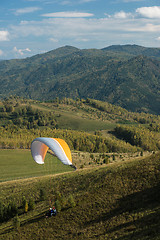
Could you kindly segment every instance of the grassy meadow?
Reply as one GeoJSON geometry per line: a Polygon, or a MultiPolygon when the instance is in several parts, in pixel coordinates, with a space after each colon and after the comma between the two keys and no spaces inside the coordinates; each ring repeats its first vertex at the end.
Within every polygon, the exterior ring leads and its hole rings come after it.
{"type": "Polygon", "coordinates": [[[97,116],[93,115],[93,113],[90,108],[90,111],[86,111],[86,109],[77,109],[77,107],[70,105],[59,104],[58,107],[53,104],[49,103],[44,104],[34,103],[31,102],[31,106],[35,109],[38,109],[42,111],[48,112],[52,111],[55,115],[58,123],[58,127],[62,129],[69,129],[73,130],[90,132],[94,131],[105,130],[113,130],[116,125],[114,122],[111,122],[104,118],[104,121],[97,116]]]}
{"type": "Polygon", "coordinates": [[[1,148],[0,153],[0,173],[1,171],[0,178],[0,182],[18,179],[23,178],[35,177],[44,175],[53,174],[69,171],[73,171],[74,170],[70,167],[65,165],[60,162],[57,157],[54,156],[49,153],[47,153],[45,160],[45,164],[41,165],[37,164],[33,159],[29,150],[10,149],[6,149],[2,150],[1,148]]]}
{"type": "Polygon", "coordinates": [[[68,128],[73,130],[84,131],[91,132],[96,130],[97,131],[104,129],[106,130],[110,130],[114,129],[115,125],[114,123],[110,123],[107,121],[102,121],[90,119],[85,119],[80,117],[74,116],[72,114],[72,119],[70,115],[69,117],[68,114],[61,114],[61,115],[58,119],[58,121],[60,128],[67,129],[69,129],[68,128]]]}

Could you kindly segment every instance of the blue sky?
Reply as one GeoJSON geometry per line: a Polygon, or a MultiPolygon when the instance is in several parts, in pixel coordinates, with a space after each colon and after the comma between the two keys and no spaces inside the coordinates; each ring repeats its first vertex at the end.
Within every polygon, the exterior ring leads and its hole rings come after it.
{"type": "Polygon", "coordinates": [[[55,49],[67,45],[73,46],[81,49],[88,48],[95,48],[100,49],[111,45],[122,44],[135,44],[148,47],[160,47],[160,0],[13,0],[0,0],[0,59],[23,58],[55,49]]]}

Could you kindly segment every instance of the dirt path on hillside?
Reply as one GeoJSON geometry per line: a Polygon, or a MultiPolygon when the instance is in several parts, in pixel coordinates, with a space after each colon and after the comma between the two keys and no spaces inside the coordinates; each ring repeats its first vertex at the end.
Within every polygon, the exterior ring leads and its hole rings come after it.
{"type": "MultiPolygon", "coordinates": [[[[61,173],[51,174],[43,176],[37,176],[39,177],[34,176],[36,177],[23,178],[17,179],[6,181],[0,182],[0,186],[1,185],[9,183],[14,183],[23,182],[27,181],[26,182],[32,181],[34,180],[32,179],[37,180],[44,178],[55,177],[61,175],[70,174],[68,173],[72,174],[74,172],[68,171],[70,172],[65,172],[61,173]]],[[[76,170],[76,171],[80,171],[78,170],[80,169],[76,170]]]]}

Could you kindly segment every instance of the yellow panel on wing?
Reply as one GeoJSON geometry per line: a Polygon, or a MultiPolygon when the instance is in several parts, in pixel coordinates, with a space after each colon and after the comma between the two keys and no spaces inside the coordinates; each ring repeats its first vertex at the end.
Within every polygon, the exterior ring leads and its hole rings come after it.
{"type": "Polygon", "coordinates": [[[63,139],[55,138],[54,138],[61,146],[63,149],[66,155],[70,162],[72,162],[72,159],[71,152],[68,145],[63,139]]]}

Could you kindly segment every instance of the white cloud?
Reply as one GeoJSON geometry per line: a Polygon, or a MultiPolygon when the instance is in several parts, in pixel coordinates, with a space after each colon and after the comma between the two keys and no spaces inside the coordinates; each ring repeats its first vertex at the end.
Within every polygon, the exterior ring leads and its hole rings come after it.
{"type": "Polygon", "coordinates": [[[63,1],[62,0],[61,5],[71,5],[71,1],[63,1]]]}
{"type": "MultiPolygon", "coordinates": [[[[35,41],[35,49],[39,49],[37,51],[44,48],[44,43],[47,50],[64,45],[71,45],[76,46],[82,48],[95,48],[102,47],[113,44],[125,44],[130,43],[137,44],[145,46],[159,46],[159,41],[157,41],[157,36],[160,36],[160,24],[159,19],[154,19],[142,18],[137,15],[136,12],[132,13],[127,13],[122,11],[113,15],[107,15],[107,17],[101,18],[95,18],[92,16],[88,18],[79,17],[75,17],[76,12],[67,12],[61,13],[59,18],[54,16],[53,18],[45,18],[40,21],[23,21],[18,25],[11,25],[9,31],[12,38],[22,39],[23,42],[28,41],[28,37],[35,41]],[[41,40],[42,40],[43,38],[43,44],[41,40]]],[[[15,52],[20,55],[26,56],[27,50],[25,53],[24,49],[16,49],[15,47],[15,52]]]]}
{"type": "Polygon", "coordinates": [[[109,17],[99,19],[93,18],[54,18],[44,19],[41,21],[27,21],[21,22],[21,24],[17,26],[12,26],[11,31],[19,38],[30,36],[40,37],[41,36],[48,37],[49,40],[56,41],[62,39],[71,39],[74,37],[77,39],[85,39],[98,38],[103,39],[103,36],[107,37],[109,33],[110,34],[117,35],[122,34],[128,32],[153,32],[160,31],[159,24],[155,23],[156,22],[150,23],[144,19],[124,18],[126,17],[117,18],[109,16],[111,17],[107,18],[109,17]]]}
{"type": "Polygon", "coordinates": [[[119,34],[123,35],[124,32],[130,32],[134,27],[134,32],[136,27],[138,29],[141,27],[136,25],[139,20],[137,22],[133,19],[120,19],[111,17],[109,18],[104,18],[100,19],[92,18],[53,18],[45,19],[39,22],[36,21],[26,22],[17,26],[12,26],[12,32],[19,38],[23,38],[29,36],[33,36],[38,38],[43,36],[49,39],[58,39],[60,43],[62,41],[68,41],[72,42],[77,39],[84,42],[84,39],[95,41],[102,39],[107,39],[109,35],[120,38],[119,34]]]}
{"type": "Polygon", "coordinates": [[[120,18],[125,19],[131,16],[131,13],[127,13],[123,11],[121,11],[114,14],[115,19],[116,18],[120,18]]]}
{"type": "Polygon", "coordinates": [[[73,11],[69,12],[70,11],[66,12],[58,12],[43,14],[42,16],[46,17],[61,18],[80,18],[87,17],[91,17],[94,15],[91,13],[79,12],[73,11]]]}
{"type": "Polygon", "coordinates": [[[74,40],[77,42],[89,42],[91,40],[84,38],[79,38],[74,40]]]}
{"type": "Polygon", "coordinates": [[[113,16],[106,13],[103,14],[108,18],[111,18],[113,16]]]}
{"type": "Polygon", "coordinates": [[[17,47],[14,47],[13,50],[13,52],[20,54],[22,56],[24,54],[21,49],[17,49],[17,47]]]}
{"type": "Polygon", "coordinates": [[[21,56],[23,56],[25,52],[30,52],[32,51],[28,48],[24,49],[17,49],[16,45],[13,49],[13,52],[20,55],[21,56]]]}
{"type": "Polygon", "coordinates": [[[138,8],[136,9],[136,13],[137,13],[144,17],[152,19],[159,18],[160,18],[160,6],[154,6],[152,7],[146,7],[138,8]]]}
{"type": "Polygon", "coordinates": [[[156,25],[150,23],[146,23],[143,25],[139,25],[137,24],[134,28],[133,26],[130,30],[129,28],[128,31],[140,33],[140,32],[142,33],[146,33],[150,34],[151,33],[155,33],[160,32],[160,25],[156,24],[156,25]]]}
{"type": "Polygon", "coordinates": [[[27,7],[25,8],[17,9],[14,14],[17,15],[25,14],[28,13],[32,13],[41,9],[42,8],[36,7],[27,7]]]}
{"type": "Polygon", "coordinates": [[[52,38],[48,39],[52,42],[57,43],[58,41],[58,39],[52,38]]]}
{"type": "Polygon", "coordinates": [[[9,41],[9,32],[7,31],[0,31],[0,41],[9,41]]]}
{"type": "Polygon", "coordinates": [[[25,51],[30,52],[32,51],[28,48],[27,48],[22,51],[25,51]]]}

